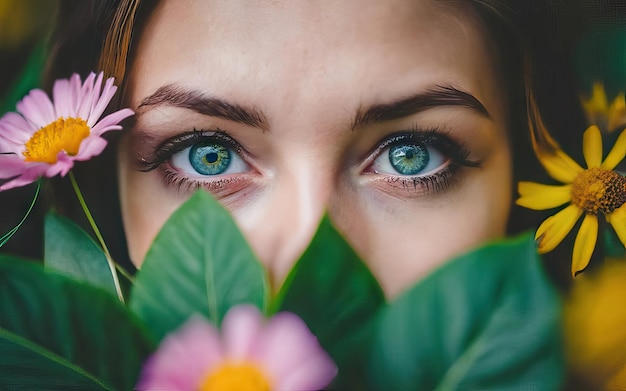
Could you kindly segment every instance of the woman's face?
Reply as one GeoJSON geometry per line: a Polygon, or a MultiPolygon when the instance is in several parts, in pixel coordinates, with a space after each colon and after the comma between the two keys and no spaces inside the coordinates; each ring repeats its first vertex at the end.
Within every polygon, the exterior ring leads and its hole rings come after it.
{"type": "Polygon", "coordinates": [[[159,3],[136,41],[126,94],[127,103],[136,110],[136,124],[123,139],[119,155],[122,208],[131,259],[139,266],[155,236],[168,217],[197,188],[207,189],[231,211],[255,251],[270,271],[273,283],[278,286],[312,237],[325,211],[376,275],[387,295],[393,296],[454,255],[504,233],[510,206],[511,170],[507,134],[508,106],[494,53],[483,27],[466,2],[427,0],[258,1],[174,0],[159,3]]]}

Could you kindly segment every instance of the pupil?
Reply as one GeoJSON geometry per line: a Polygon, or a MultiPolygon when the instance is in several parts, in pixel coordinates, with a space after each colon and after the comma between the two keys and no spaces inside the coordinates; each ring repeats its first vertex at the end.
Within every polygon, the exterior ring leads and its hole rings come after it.
{"type": "Polygon", "coordinates": [[[205,158],[208,163],[215,163],[218,159],[218,154],[214,152],[210,152],[212,153],[208,153],[205,158]]]}

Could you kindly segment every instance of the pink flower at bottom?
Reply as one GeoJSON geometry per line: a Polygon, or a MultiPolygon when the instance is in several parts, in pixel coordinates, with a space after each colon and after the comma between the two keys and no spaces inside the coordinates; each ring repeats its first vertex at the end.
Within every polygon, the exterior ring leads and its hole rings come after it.
{"type": "Polygon", "coordinates": [[[75,161],[84,161],[100,154],[107,145],[107,141],[101,137],[105,132],[121,129],[120,122],[135,113],[129,109],[123,109],[110,114],[100,119],[115,93],[117,88],[113,83],[113,78],[109,78],[102,86],[103,73],[97,74],[91,73],[82,84],[78,74],[74,74],[71,78],[56,80],[53,89],[53,102],[41,89],[34,89],[17,104],[18,113],[10,112],[0,118],[0,179],[9,180],[0,186],[0,191],[26,185],[33,182],[42,176],[51,177],[58,175],[64,176],[73,166],[75,161]]]}
{"type": "Polygon", "coordinates": [[[320,390],[327,386],[337,374],[337,368],[303,321],[293,313],[282,312],[266,321],[255,306],[239,305],[231,309],[224,318],[221,333],[203,317],[193,316],[180,328],[165,338],[154,355],[145,363],[136,390],[164,390],[189,391],[196,390],[245,391],[249,390],[296,391],[320,390]]]}

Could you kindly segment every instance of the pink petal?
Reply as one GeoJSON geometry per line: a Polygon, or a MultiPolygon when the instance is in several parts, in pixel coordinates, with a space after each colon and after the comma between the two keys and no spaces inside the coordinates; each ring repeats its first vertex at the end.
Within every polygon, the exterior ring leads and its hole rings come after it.
{"type": "Polygon", "coordinates": [[[257,340],[258,335],[264,323],[264,319],[257,308],[252,305],[239,305],[229,310],[222,323],[222,335],[226,354],[228,358],[237,361],[243,361],[249,359],[253,353],[254,345],[257,340]]]}
{"type": "Polygon", "coordinates": [[[9,190],[15,188],[24,186],[33,183],[37,178],[32,179],[27,177],[19,177],[17,178],[7,182],[0,186],[0,192],[2,191],[9,190]]]}
{"type": "Polygon", "coordinates": [[[69,80],[69,93],[67,98],[71,113],[71,117],[77,117],[78,109],[80,104],[80,100],[81,82],[80,77],[77,73],[73,73],[69,80]]]}
{"type": "Polygon", "coordinates": [[[117,87],[113,85],[114,79],[109,77],[106,82],[101,95],[98,100],[94,105],[87,122],[90,127],[93,127],[104,111],[110,102],[116,91],[117,87]]]}
{"type": "Polygon", "coordinates": [[[54,109],[51,109],[52,104],[46,94],[41,89],[34,89],[16,105],[18,110],[24,117],[28,121],[34,125],[34,127],[38,129],[43,127],[57,119],[52,116],[54,113],[54,109]]]}
{"type": "Polygon", "coordinates": [[[55,81],[53,88],[53,98],[56,111],[58,117],[63,117],[65,118],[74,116],[74,111],[71,107],[70,94],[70,85],[69,80],[65,79],[59,79],[55,81]]]}
{"type": "Polygon", "coordinates": [[[338,369],[330,359],[317,356],[312,358],[306,364],[294,368],[276,383],[274,387],[275,391],[310,390],[321,390],[327,387],[338,373],[338,369]]]}
{"type": "MultiPolygon", "coordinates": [[[[95,73],[91,72],[85,80],[82,85],[79,98],[77,114],[77,117],[81,118],[86,120],[87,119],[92,108],[93,100],[93,93],[94,85],[95,73]]],[[[101,76],[99,76],[97,83],[101,83],[101,76]]]]}
{"type": "Polygon", "coordinates": [[[13,112],[7,112],[0,120],[4,127],[5,126],[13,128],[17,133],[21,133],[23,138],[26,140],[39,129],[27,121],[24,117],[17,113],[13,112]]]}
{"type": "Polygon", "coordinates": [[[11,152],[20,154],[23,149],[25,142],[29,139],[25,137],[24,133],[5,122],[0,121],[0,153],[4,153],[11,152]]]}
{"type": "MultiPolygon", "coordinates": [[[[17,143],[11,140],[4,138],[0,137],[0,155],[4,154],[8,154],[21,155],[22,150],[23,148],[23,144],[17,143]]],[[[1,128],[0,131],[1,133],[1,128]]]]}
{"type": "Polygon", "coordinates": [[[91,159],[91,158],[100,155],[107,145],[107,141],[100,137],[94,136],[90,136],[83,140],[77,154],[72,160],[83,161],[91,159]]]}
{"type": "Polygon", "coordinates": [[[31,134],[35,132],[38,128],[28,122],[24,117],[17,113],[13,112],[7,112],[0,120],[4,123],[8,123],[17,128],[22,129],[26,133],[31,134]]]}
{"type": "Polygon", "coordinates": [[[135,114],[131,109],[126,108],[115,112],[108,115],[98,122],[91,130],[92,134],[99,136],[110,130],[120,130],[123,128],[120,126],[116,126],[123,120],[135,114]]]}
{"type": "Polygon", "coordinates": [[[15,177],[22,174],[26,170],[28,163],[24,162],[24,161],[20,156],[11,154],[12,155],[0,155],[0,179],[6,179],[15,177]]]}
{"type": "Polygon", "coordinates": [[[193,316],[178,330],[168,335],[161,343],[156,353],[151,356],[144,366],[136,390],[195,390],[208,372],[223,360],[223,355],[218,332],[213,325],[200,316],[193,316]]]}
{"type": "Polygon", "coordinates": [[[23,145],[29,140],[34,132],[34,130],[31,132],[34,127],[26,122],[18,113],[7,113],[0,121],[0,137],[14,143],[23,145]]]}
{"type": "Polygon", "coordinates": [[[42,176],[46,169],[47,165],[43,164],[35,164],[29,166],[27,170],[23,172],[21,176],[7,182],[0,186],[0,191],[8,190],[14,188],[24,186],[34,182],[40,177],[42,176]]]}
{"type": "Polygon", "coordinates": [[[263,363],[274,380],[274,385],[279,389],[305,390],[310,389],[320,389],[328,385],[337,373],[337,369],[331,359],[318,343],[317,339],[309,330],[305,323],[298,317],[291,313],[280,313],[271,319],[263,332],[255,353],[257,360],[263,363]]]}
{"type": "Polygon", "coordinates": [[[53,104],[47,94],[43,91],[39,89],[33,89],[30,94],[33,98],[37,105],[39,110],[44,120],[44,124],[48,124],[53,122],[58,118],[53,104]]]}
{"type": "Polygon", "coordinates": [[[45,173],[45,177],[53,177],[58,175],[65,176],[74,165],[74,160],[72,157],[68,156],[63,152],[59,152],[57,156],[57,162],[51,165],[49,165],[45,173]]]}

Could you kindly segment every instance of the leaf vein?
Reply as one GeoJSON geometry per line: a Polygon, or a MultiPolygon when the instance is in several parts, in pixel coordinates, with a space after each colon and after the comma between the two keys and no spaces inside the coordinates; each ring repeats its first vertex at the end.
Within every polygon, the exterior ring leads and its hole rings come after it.
{"type": "Polygon", "coordinates": [[[5,339],[37,354],[71,370],[83,376],[106,390],[114,391],[110,386],[100,380],[92,374],[80,367],[70,362],[63,357],[55,353],[36,344],[29,340],[22,337],[3,328],[0,328],[0,339],[5,339]]]}

